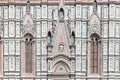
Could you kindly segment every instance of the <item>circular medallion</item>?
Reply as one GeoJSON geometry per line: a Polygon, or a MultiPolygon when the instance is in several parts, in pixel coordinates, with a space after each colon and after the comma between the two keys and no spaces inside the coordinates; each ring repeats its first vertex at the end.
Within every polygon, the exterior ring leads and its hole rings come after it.
{"type": "Polygon", "coordinates": [[[95,32],[97,32],[97,27],[95,25],[93,28],[94,33],[95,32]]]}

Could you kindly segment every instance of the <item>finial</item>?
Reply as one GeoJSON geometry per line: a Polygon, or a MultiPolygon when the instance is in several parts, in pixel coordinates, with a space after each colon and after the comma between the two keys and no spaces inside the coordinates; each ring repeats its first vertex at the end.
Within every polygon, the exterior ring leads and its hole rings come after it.
{"type": "Polygon", "coordinates": [[[97,2],[98,1],[94,0],[93,7],[93,12],[97,12],[97,2]]]}

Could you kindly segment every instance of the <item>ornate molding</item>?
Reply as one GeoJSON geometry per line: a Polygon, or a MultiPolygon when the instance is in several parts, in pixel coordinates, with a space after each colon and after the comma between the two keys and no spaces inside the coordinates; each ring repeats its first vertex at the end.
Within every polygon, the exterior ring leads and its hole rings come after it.
{"type": "Polygon", "coordinates": [[[27,25],[21,27],[22,34],[24,35],[25,33],[29,33],[33,34],[34,32],[34,28],[31,24],[27,24],[27,25]]]}
{"type": "Polygon", "coordinates": [[[100,34],[100,19],[97,13],[95,11],[91,16],[89,23],[89,34],[93,33],[97,33],[100,34]]]}

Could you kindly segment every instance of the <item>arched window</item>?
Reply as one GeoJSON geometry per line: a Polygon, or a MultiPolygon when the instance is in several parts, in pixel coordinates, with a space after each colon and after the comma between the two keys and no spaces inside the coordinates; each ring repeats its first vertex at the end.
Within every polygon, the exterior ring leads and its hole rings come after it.
{"type": "Polygon", "coordinates": [[[64,12],[63,8],[60,8],[59,15],[59,21],[64,21],[64,12]]]}
{"type": "Polygon", "coordinates": [[[91,44],[90,48],[91,48],[90,61],[90,72],[93,73],[99,73],[99,65],[98,67],[99,63],[99,55],[100,47],[100,43],[99,39],[100,39],[98,35],[96,34],[92,34],[90,38],[91,38],[91,44]]]}
{"type": "Polygon", "coordinates": [[[73,32],[72,31],[71,40],[72,45],[76,44],[75,43],[75,33],[73,32]]]}
{"type": "Polygon", "coordinates": [[[28,34],[26,34],[25,37],[25,72],[28,73],[32,73],[32,66],[33,68],[32,61],[32,55],[33,49],[32,51],[33,47],[32,49],[33,43],[33,39],[32,35],[28,34]]]}
{"type": "Polygon", "coordinates": [[[50,30],[48,33],[47,42],[48,40],[48,45],[50,45],[52,41],[52,38],[50,30]]]}

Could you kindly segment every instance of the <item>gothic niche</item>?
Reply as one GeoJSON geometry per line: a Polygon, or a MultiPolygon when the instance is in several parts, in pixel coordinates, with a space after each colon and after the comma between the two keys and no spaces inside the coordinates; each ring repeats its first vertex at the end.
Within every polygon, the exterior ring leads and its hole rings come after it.
{"type": "Polygon", "coordinates": [[[47,38],[48,45],[51,45],[52,39],[51,32],[49,30],[47,38]]]}
{"type": "Polygon", "coordinates": [[[31,12],[30,11],[30,1],[27,1],[26,10],[27,13],[31,12]]]}
{"type": "Polygon", "coordinates": [[[76,33],[72,32],[71,37],[71,44],[74,45],[75,45],[75,34],[76,33]]]}
{"type": "Polygon", "coordinates": [[[25,72],[28,73],[32,73],[32,66],[33,68],[32,61],[32,55],[33,47],[32,49],[33,45],[33,36],[29,34],[26,34],[25,39],[25,60],[26,58],[25,63],[25,72]]]}
{"type": "Polygon", "coordinates": [[[64,21],[64,12],[63,8],[60,8],[59,13],[59,21],[64,21]]]}
{"type": "Polygon", "coordinates": [[[97,12],[97,2],[98,1],[94,0],[93,7],[93,12],[97,12]]]}

